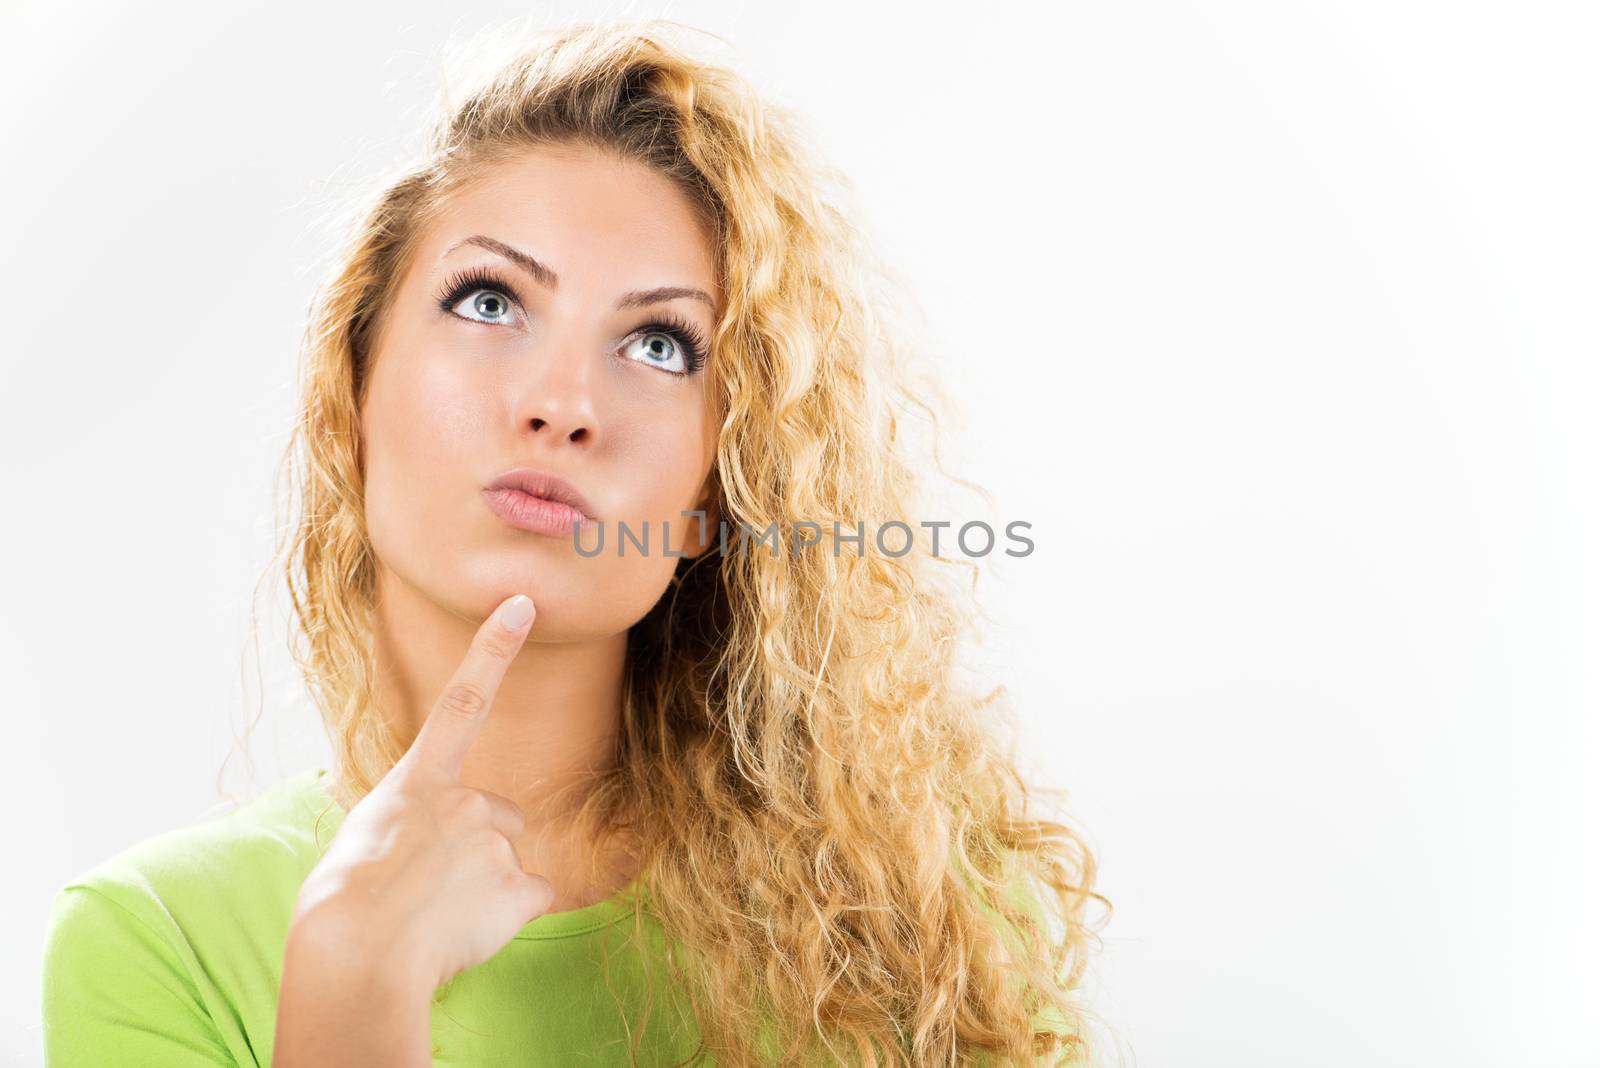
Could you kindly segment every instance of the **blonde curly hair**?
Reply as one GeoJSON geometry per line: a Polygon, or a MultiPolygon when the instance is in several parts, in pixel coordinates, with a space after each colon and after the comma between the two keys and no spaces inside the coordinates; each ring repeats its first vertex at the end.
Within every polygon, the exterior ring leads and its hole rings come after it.
{"type": "MultiPolygon", "coordinates": [[[[665,595],[630,631],[624,709],[615,764],[585,786],[578,812],[598,841],[625,829],[647,848],[641,873],[651,915],[669,935],[668,975],[693,1006],[704,1050],[724,1065],[830,1063],[884,1064],[1094,1062],[1091,1017],[1078,992],[1096,927],[1086,919],[1097,868],[1091,850],[1068,822],[1028,814],[1041,789],[1029,787],[1000,739],[1003,686],[981,694],[959,680],[957,653],[975,618],[976,565],[936,554],[919,536],[908,553],[715,551],[682,562],[665,595]]],[[[302,409],[283,461],[301,498],[298,518],[279,526],[278,557],[298,627],[292,649],[332,739],[340,782],[352,801],[364,796],[404,751],[373,703],[375,558],[365,528],[358,420],[372,343],[419,235],[456,189],[505,158],[539,145],[592,145],[656,167],[685,191],[711,224],[724,303],[707,364],[723,414],[714,464],[722,519],[789,535],[800,520],[852,530],[911,515],[924,500],[911,424],[920,412],[937,432],[940,389],[918,376],[892,316],[891,279],[850,224],[847,184],[810,149],[799,122],[727,69],[695,58],[673,20],[574,25],[525,38],[443,109],[424,155],[362,206],[331,275],[317,292],[303,347],[302,409]]]]}

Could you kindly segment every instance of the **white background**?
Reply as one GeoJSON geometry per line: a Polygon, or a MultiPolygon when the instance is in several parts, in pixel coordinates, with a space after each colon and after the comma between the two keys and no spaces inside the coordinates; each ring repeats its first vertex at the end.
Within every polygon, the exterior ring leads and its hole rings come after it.
{"type": "MultiPolygon", "coordinates": [[[[936,7],[906,4],[461,5],[388,1],[361,4],[7,5],[0,19],[3,510],[0,627],[7,871],[0,931],[0,1062],[38,1061],[37,956],[53,889],[92,864],[217,803],[216,772],[258,695],[247,630],[251,589],[269,551],[271,475],[292,418],[294,350],[326,241],[317,220],[412,143],[443,43],[513,16],[668,15],[727,37],[729,59],[775,99],[797,108],[856,187],[872,236],[919,293],[930,339],[965,418],[950,453],[959,471],[992,489],[999,518],[1032,521],[1036,553],[992,566],[982,586],[996,624],[986,653],[1025,717],[1026,752],[1041,778],[1070,790],[1115,904],[1094,998],[1141,1066],[1600,1065],[1596,755],[1600,429],[1596,8],[1581,4],[1181,2],[936,7]]],[[[245,794],[322,757],[324,746],[283,654],[281,600],[266,596],[260,647],[266,708],[252,745],[254,773],[231,761],[224,782],[245,794]]]]}

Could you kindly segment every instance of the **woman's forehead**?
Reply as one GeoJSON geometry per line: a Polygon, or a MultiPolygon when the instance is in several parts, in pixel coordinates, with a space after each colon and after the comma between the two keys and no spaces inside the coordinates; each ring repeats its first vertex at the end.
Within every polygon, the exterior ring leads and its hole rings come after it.
{"type": "Polygon", "coordinates": [[[613,276],[620,265],[638,264],[641,271],[669,272],[694,279],[702,289],[714,284],[717,273],[713,239],[700,208],[672,179],[645,164],[594,151],[536,149],[493,165],[452,193],[430,223],[424,243],[436,259],[468,237],[478,233],[524,251],[550,267],[559,278],[577,275],[586,268],[600,267],[613,276]]]}

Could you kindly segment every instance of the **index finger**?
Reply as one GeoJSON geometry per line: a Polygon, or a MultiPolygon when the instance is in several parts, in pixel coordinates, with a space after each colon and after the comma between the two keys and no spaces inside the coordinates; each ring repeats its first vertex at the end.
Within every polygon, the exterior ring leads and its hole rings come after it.
{"type": "Polygon", "coordinates": [[[512,659],[521,648],[535,611],[532,600],[520,593],[502,602],[476,632],[468,651],[430,711],[406,756],[457,776],[466,755],[487,717],[500,683],[512,659]]]}

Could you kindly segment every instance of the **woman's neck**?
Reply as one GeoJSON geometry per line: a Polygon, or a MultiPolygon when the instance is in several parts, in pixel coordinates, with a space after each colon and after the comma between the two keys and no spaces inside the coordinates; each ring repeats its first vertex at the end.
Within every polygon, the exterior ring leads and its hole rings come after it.
{"type": "MultiPolygon", "coordinates": [[[[564,911],[606,897],[631,875],[589,878],[586,861],[595,846],[570,818],[573,807],[596,777],[614,767],[621,723],[627,632],[575,641],[528,641],[507,670],[493,698],[490,715],[461,767],[462,784],[501,795],[524,809],[529,828],[515,844],[525,869],[549,877],[558,892],[553,911],[564,911]]],[[[391,573],[381,573],[375,624],[376,703],[401,746],[408,745],[460,664],[480,621],[447,609],[391,573]]],[[[630,874],[629,861],[617,861],[630,874]]]]}

